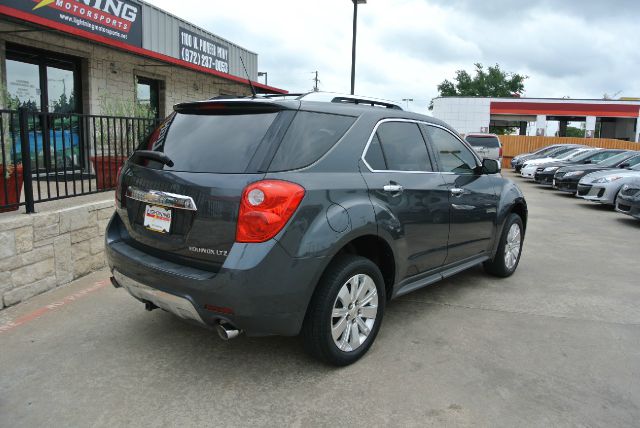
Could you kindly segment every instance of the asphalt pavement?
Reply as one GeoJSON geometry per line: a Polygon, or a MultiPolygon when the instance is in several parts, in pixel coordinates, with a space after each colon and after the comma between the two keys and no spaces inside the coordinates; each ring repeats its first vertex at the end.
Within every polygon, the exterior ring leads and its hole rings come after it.
{"type": "Polygon", "coordinates": [[[640,222],[603,207],[517,179],[529,203],[530,218],[520,267],[514,276],[498,281],[477,268],[408,295],[389,304],[380,333],[367,356],[350,367],[338,369],[318,363],[303,352],[300,338],[241,338],[223,343],[215,333],[186,323],[160,310],[148,312],[124,291],[110,287],[106,269],[0,313],[0,427],[171,426],[504,426],[587,426],[618,427],[639,426],[640,411],[640,222]]]}

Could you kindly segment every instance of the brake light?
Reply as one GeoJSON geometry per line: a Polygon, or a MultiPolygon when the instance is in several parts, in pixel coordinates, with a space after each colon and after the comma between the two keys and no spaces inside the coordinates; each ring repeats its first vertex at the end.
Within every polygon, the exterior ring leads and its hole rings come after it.
{"type": "Polygon", "coordinates": [[[263,180],[248,185],[243,191],[237,224],[236,237],[236,242],[253,243],[264,242],[274,237],[286,224],[296,210],[304,196],[305,192],[303,187],[294,183],[278,180],[263,180]]]}
{"type": "Polygon", "coordinates": [[[501,146],[499,149],[499,158],[502,158],[503,156],[503,149],[501,146]]]}

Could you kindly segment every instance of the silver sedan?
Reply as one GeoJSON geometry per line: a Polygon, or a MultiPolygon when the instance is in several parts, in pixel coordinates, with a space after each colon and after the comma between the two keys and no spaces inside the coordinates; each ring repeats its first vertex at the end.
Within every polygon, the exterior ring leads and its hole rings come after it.
{"type": "Polygon", "coordinates": [[[614,205],[616,198],[622,186],[640,178],[640,163],[630,168],[626,169],[604,170],[585,175],[579,182],[576,196],[585,199],[609,205],[614,205]]]}

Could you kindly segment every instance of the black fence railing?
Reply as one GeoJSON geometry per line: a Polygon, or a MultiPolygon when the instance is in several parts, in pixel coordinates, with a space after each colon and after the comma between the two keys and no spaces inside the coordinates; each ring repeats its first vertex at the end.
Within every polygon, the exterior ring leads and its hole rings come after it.
{"type": "Polygon", "coordinates": [[[25,206],[27,212],[33,212],[36,203],[107,191],[115,188],[118,169],[132,152],[138,147],[157,124],[157,119],[64,113],[43,113],[20,109],[16,110],[0,110],[0,169],[0,212],[17,210],[21,206],[25,206]]]}

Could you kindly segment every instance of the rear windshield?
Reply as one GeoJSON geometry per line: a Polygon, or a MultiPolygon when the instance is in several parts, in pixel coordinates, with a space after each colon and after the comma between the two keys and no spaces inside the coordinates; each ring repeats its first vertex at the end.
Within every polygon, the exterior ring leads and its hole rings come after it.
{"type": "Polygon", "coordinates": [[[143,149],[162,151],[174,162],[173,167],[164,166],[164,170],[214,173],[241,173],[245,171],[258,147],[278,113],[236,114],[228,115],[192,114],[176,113],[169,117],[152,133],[143,149]]]}
{"type": "Polygon", "coordinates": [[[305,167],[315,162],[332,148],[346,132],[355,121],[355,117],[341,115],[300,111],[296,115],[288,129],[269,167],[269,171],[280,171],[297,169],[305,167]]]}
{"type": "Polygon", "coordinates": [[[499,140],[495,137],[481,137],[467,136],[465,139],[471,146],[476,147],[499,148],[500,146],[499,140]]]}

